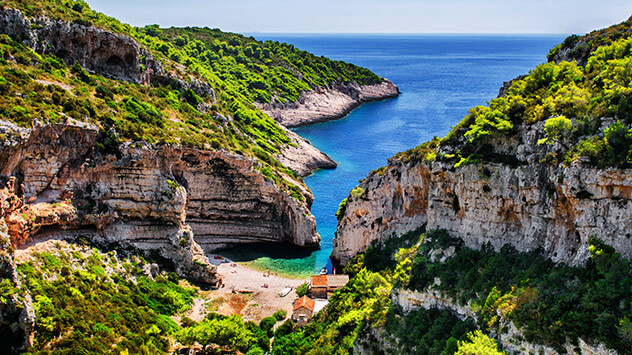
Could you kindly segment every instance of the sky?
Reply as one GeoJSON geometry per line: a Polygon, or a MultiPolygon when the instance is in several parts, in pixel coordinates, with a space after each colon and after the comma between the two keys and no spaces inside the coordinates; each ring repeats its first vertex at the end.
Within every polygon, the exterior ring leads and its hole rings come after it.
{"type": "Polygon", "coordinates": [[[162,27],[179,26],[206,26],[232,32],[247,33],[261,32],[276,33],[567,33],[581,34],[627,20],[632,13],[632,0],[431,0],[270,0],[86,0],[92,8],[135,26],[158,24],[162,27]]]}

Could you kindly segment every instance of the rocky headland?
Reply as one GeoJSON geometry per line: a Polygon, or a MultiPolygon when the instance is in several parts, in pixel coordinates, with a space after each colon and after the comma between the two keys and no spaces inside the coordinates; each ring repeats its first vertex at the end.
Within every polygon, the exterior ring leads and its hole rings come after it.
{"type": "Polygon", "coordinates": [[[396,97],[400,94],[399,89],[389,80],[384,79],[382,83],[370,85],[360,85],[354,82],[344,83],[335,83],[327,87],[318,87],[310,91],[304,92],[297,101],[288,103],[256,104],[263,111],[278,122],[286,127],[295,127],[333,120],[342,118],[363,103],[396,97]]]}

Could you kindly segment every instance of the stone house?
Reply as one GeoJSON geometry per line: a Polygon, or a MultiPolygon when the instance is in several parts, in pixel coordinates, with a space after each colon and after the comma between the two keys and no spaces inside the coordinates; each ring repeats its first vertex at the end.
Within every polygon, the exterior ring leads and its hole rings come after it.
{"type": "Polygon", "coordinates": [[[332,295],[334,291],[343,287],[348,283],[349,279],[349,275],[315,275],[311,277],[311,293],[312,297],[318,298],[327,299],[332,295]]]}
{"type": "Polygon", "coordinates": [[[305,326],[311,319],[314,311],[315,301],[306,296],[303,296],[294,302],[293,310],[292,319],[297,322],[297,325],[301,327],[305,326]]]}

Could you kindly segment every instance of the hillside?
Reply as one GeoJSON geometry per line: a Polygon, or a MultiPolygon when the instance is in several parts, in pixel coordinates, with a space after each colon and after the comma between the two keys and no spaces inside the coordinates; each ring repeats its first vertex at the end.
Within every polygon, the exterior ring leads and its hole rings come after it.
{"type": "MultiPolygon", "coordinates": [[[[94,11],[84,1],[9,1],[3,1],[0,15],[0,274],[3,278],[0,293],[0,352],[11,353],[34,345],[33,352],[48,352],[58,340],[73,348],[90,338],[102,337],[87,347],[97,352],[113,347],[123,352],[163,353],[173,351],[174,326],[158,316],[156,301],[132,299],[134,305],[156,310],[129,316],[148,319],[149,329],[138,328],[138,320],[126,320],[121,329],[112,318],[119,311],[104,309],[106,319],[92,320],[73,333],[67,326],[70,309],[55,313],[70,299],[78,302],[77,295],[55,292],[55,285],[66,282],[85,292],[85,282],[92,281],[100,297],[129,297],[138,280],[114,287],[119,281],[90,268],[91,275],[78,274],[80,260],[62,260],[62,264],[48,257],[42,266],[53,260],[51,271],[27,269],[15,253],[32,253],[29,248],[53,241],[94,246],[104,255],[115,249],[122,257],[158,263],[172,284],[184,278],[206,288],[220,286],[221,280],[204,253],[246,243],[289,243],[307,248],[317,248],[320,240],[310,209],[313,197],[301,178],[318,168],[335,168],[335,162],[262,111],[257,105],[278,103],[289,105],[310,93],[350,86],[356,90],[344,105],[354,106],[369,99],[357,94],[383,84],[387,81],[361,67],[316,56],[284,44],[258,41],[235,34],[202,28],[162,29],[152,25],[137,29],[94,11]],[[138,348],[148,335],[154,345],[138,348]]],[[[260,327],[234,320],[248,336],[244,347],[216,340],[227,351],[249,350],[260,327]]],[[[396,87],[389,82],[387,93],[369,98],[379,99],[398,94],[396,87]]],[[[97,307],[102,298],[92,298],[83,304],[88,310],[97,307]]],[[[233,320],[209,319],[211,326],[232,324],[233,320]]]]}
{"type": "Polygon", "coordinates": [[[632,123],[630,102],[632,46],[630,20],[610,28],[571,38],[551,52],[553,56],[562,53],[573,62],[552,58],[526,75],[513,80],[488,105],[476,107],[447,135],[390,158],[388,165],[370,173],[340,205],[332,258],[354,277],[344,289],[334,294],[328,307],[306,328],[275,339],[274,354],[368,353],[471,354],[530,353],[561,354],[626,354],[632,351],[630,327],[632,288],[630,232],[632,228],[632,123]],[[581,42],[591,44],[581,56],[574,57],[568,49],[581,42]]]}

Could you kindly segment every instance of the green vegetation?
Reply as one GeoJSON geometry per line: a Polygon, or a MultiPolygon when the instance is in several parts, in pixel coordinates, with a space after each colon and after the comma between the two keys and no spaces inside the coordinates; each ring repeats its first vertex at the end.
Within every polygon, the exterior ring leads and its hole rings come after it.
{"type": "Polygon", "coordinates": [[[404,314],[401,310],[394,307],[388,313],[385,328],[387,332],[394,335],[400,340],[398,344],[398,349],[404,353],[411,354],[454,354],[457,349],[458,339],[465,339],[468,332],[475,330],[476,326],[473,320],[460,321],[454,314],[447,310],[440,310],[433,308],[427,310],[423,308],[413,311],[404,314]]]}
{"type": "Polygon", "coordinates": [[[394,236],[384,244],[375,244],[367,249],[367,254],[360,254],[349,263],[344,272],[353,275],[349,283],[342,289],[334,293],[328,306],[316,315],[306,327],[284,332],[275,336],[272,354],[349,354],[357,340],[365,338],[370,327],[384,329],[396,338],[403,349],[411,350],[416,347],[418,353],[453,354],[457,349],[458,341],[467,339],[466,334],[475,329],[473,320],[461,321],[448,312],[435,309],[417,311],[406,314],[398,307],[392,306],[390,296],[392,288],[402,282],[401,277],[406,278],[398,264],[406,265],[411,253],[418,249],[421,230],[417,230],[399,238],[394,236]],[[409,248],[396,248],[397,243],[406,244],[409,248]]]}
{"type": "MultiPolygon", "coordinates": [[[[278,321],[280,321],[284,320],[287,316],[287,311],[281,309],[279,310],[278,310],[273,313],[273,317],[278,321]]],[[[298,288],[297,289],[298,291],[298,288]]]]}
{"type": "Polygon", "coordinates": [[[297,296],[300,297],[307,295],[309,292],[309,284],[307,283],[303,283],[297,287],[296,290],[297,296]]]}
{"type": "Polygon", "coordinates": [[[632,16],[628,20],[601,30],[595,30],[584,36],[572,35],[568,37],[560,44],[549,51],[548,58],[549,62],[555,60],[557,55],[562,51],[567,52],[567,56],[579,61],[586,61],[591,53],[599,47],[612,44],[614,42],[632,36],[632,16]]]}
{"type": "Polygon", "coordinates": [[[174,278],[159,276],[152,280],[145,277],[142,271],[143,260],[138,258],[119,260],[114,253],[105,254],[82,247],[70,247],[66,250],[59,247],[56,251],[34,254],[31,260],[20,264],[18,268],[24,289],[29,290],[37,317],[34,346],[27,351],[34,354],[57,353],[55,354],[126,352],[137,354],[167,354],[170,348],[169,338],[177,331],[178,326],[168,316],[188,309],[197,291],[190,287],[185,287],[173,282],[174,278]]]}
{"type": "Polygon", "coordinates": [[[366,69],[340,61],[335,61],[322,57],[317,57],[307,52],[296,49],[293,45],[270,41],[260,42],[251,37],[222,32],[218,29],[198,28],[180,28],[158,29],[154,27],[147,27],[143,29],[146,34],[154,35],[167,45],[159,49],[169,54],[170,58],[188,66],[190,61],[197,60],[196,64],[213,71],[227,86],[231,87],[252,102],[266,103],[271,101],[290,102],[297,100],[301,92],[339,82],[355,81],[361,84],[378,84],[383,80],[366,69]]]}
{"type": "MultiPolygon", "coordinates": [[[[118,145],[124,141],[143,141],[153,144],[174,144],[214,150],[223,149],[258,159],[255,167],[298,201],[304,201],[303,195],[290,179],[302,182],[295,172],[283,167],[274,157],[284,146],[291,144],[284,130],[252,103],[295,101],[302,92],[321,86],[352,81],[362,84],[380,83],[382,79],[366,69],[342,62],[319,57],[278,42],[261,42],[239,35],[206,28],[161,29],[154,25],[135,28],[92,10],[86,2],[71,0],[6,0],[2,5],[21,10],[28,16],[44,16],[88,26],[94,26],[129,36],[139,42],[169,73],[182,78],[194,78],[210,85],[214,92],[205,94],[187,89],[175,90],[170,86],[151,87],[112,80],[88,73],[76,63],[69,66],[60,58],[50,55],[41,56],[5,35],[0,38],[0,115],[24,127],[31,126],[36,119],[41,122],[62,123],[72,119],[94,123],[103,131],[98,150],[107,154],[118,152],[118,145]]],[[[140,63],[146,63],[144,56],[140,63]]]]}
{"type": "Polygon", "coordinates": [[[479,330],[477,330],[468,334],[468,341],[458,341],[458,349],[455,355],[501,355],[506,353],[498,350],[498,345],[495,341],[479,330]]]}
{"type": "Polygon", "coordinates": [[[570,132],[573,126],[572,121],[564,116],[557,116],[547,119],[544,126],[546,134],[546,138],[539,140],[537,144],[548,143],[552,143],[558,141],[567,136],[568,132],[570,132]]]}
{"type": "Polygon", "coordinates": [[[480,327],[485,330],[492,328],[502,328],[501,314],[504,319],[511,320],[524,329],[526,341],[552,346],[559,349],[566,340],[574,342],[580,337],[587,341],[599,341],[623,353],[632,351],[632,339],[627,335],[632,299],[632,277],[630,273],[630,264],[611,248],[596,240],[591,240],[591,258],[585,267],[572,267],[562,264],[555,264],[542,256],[538,251],[522,253],[509,246],[504,246],[498,253],[488,244],[478,251],[465,247],[460,239],[451,238],[447,233],[431,231],[426,234],[424,242],[413,256],[408,279],[401,278],[401,287],[423,290],[430,288],[440,291],[460,304],[474,303],[472,307],[478,314],[480,327]],[[436,261],[438,252],[449,256],[443,263],[436,261]],[[454,250],[454,255],[445,254],[448,249],[454,250]],[[441,282],[436,285],[435,278],[441,282]]]}
{"type": "Polygon", "coordinates": [[[269,349],[269,340],[257,325],[251,322],[245,322],[238,316],[227,317],[212,313],[207,318],[197,324],[184,328],[177,333],[176,339],[186,345],[192,345],[196,342],[203,345],[216,344],[224,347],[231,352],[238,350],[245,353],[254,352],[258,350],[265,350],[269,349]]]}
{"type": "Polygon", "coordinates": [[[504,96],[490,100],[487,106],[478,106],[471,109],[466,117],[443,139],[436,139],[411,150],[398,154],[395,158],[405,162],[438,160],[453,163],[456,167],[488,161],[512,165],[520,164],[511,151],[497,142],[514,139],[518,128],[544,121],[546,134],[538,143],[561,142],[564,150],[557,158],[544,161],[555,164],[562,162],[569,164],[581,158],[587,158],[587,164],[601,168],[612,167],[627,168],[632,166],[632,73],[631,69],[632,55],[632,19],[614,29],[612,33],[626,33],[620,36],[613,35],[595,45],[587,55],[586,66],[581,66],[574,62],[547,63],[539,65],[526,76],[514,80],[504,96]],[[602,125],[602,119],[614,116],[615,122],[602,125]],[[446,154],[438,154],[440,146],[446,154]]]}
{"type": "Polygon", "coordinates": [[[337,210],[335,215],[338,221],[340,221],[344,215],[344,213],[345,213],[348,200],[347,197],[340,202],[338,210],[337,210]]]}
{"type": "Polygon", "coordinates": [[[366,192],[364,188],[358,186],[351,190],[350,194],[355,198],[358,198],[362,196],[366,192]]]}
{"type": "Polygon", "coordinates": [[[394,338],[400,351],[423,354],[501,354],[495,341],[485,334],[492,330],[502,334],[509,320],[522,329],[525,341],[550,346],[561,351],[566,341],[576,345],[579,338],[592,343],[601,342],[621,353],[632,352],[632,278],[630,264],[611,248],[595,239],[591,239],[591,258],[584,267],[574,267],[555,263],[543,257],[540,251],[523,253],[507,245],[497,252],[488,244],[480,250],[470,249],[444,231],[427,231],[422,228],[399,237],[394,236],[381,242],[374,242],[367,250],[350,261],[344,272],[353,275],[346,287],[334,293],[328,306],[316,315],[305,328],[285,331],[275,337],[272,352],[276,354],[347,354],[358,340],[371,342],[370,327],[383,330],[394,338]],[[455,303],[469,307],[477,315],[477,321],[470,319],[460,320],[447,310],[423,309],[405,312],[389,302],[392,288],[437,291],[455,303]]]}
{"type": "MultiPolygon", "coordinates": [[[[169,317],[181,314],[189,309],[198,290],[180,279],[173,273],[160,275],[151,279],[144,275],[143,269],[145,262],[142,258],[134,257],[122,258],[113,252],[105,254],[94,249],[63,243],[53,250],[34,254],[27,260],[17,265],[24,289],[29,290],[37,317],[36,321],[34,345],[26,353],[31,354],[119,353],[124,354],[171,354],[175,340],[186,346],[196,343],[215,346],[222,349],[223,353],[234,353],[238,351],[251,354],[262,354],[269,350],[273,324],[286,316],[285,311],[275,312],[276,317],[265,317],[260,326],[252,322],[244,322],[240,316],[227,317],[210,312],[199,324],[184,316],[180,327],[169,317]]],[[[293,331],[293,322],[289,320],[277,329],[278,335],[293,331]]],[[[18,296],[24,297],[23,290],[18,296]]]]}

